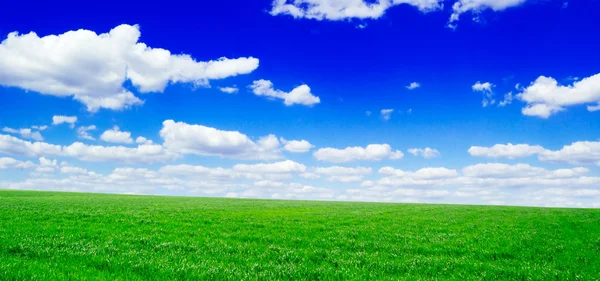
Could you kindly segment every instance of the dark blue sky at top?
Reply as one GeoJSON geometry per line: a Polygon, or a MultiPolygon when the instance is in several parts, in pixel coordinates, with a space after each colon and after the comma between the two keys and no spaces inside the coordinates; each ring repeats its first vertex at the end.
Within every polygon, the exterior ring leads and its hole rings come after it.
{"type": "MultiPolygon", "coordinates": [[[[587,112],[584,106],[572,107],[548,119],[523,116],[520,110],[525,104],[517,100],[505,108],[481,107],[481,94],[472,92],[471,87],[477,81],[493,83],[497,101],[509,90],[516,94],[515,84],[527,85],[541,75],[553,77],[563,84],[573,83],[568,77],[585,77],[598,73],[600,64],[600,0],[570,1],[565,9],[563,1],[530,1],[520,6],[499,12],[483,11],[480,22],[473,22],[469,13],[463,15],[456,30],[445,27],[451,12],[449,1],[443,10],[423,14],[412,6],[404,5],[390,8],[382,18],[374,20],[321,21],[269,15],[271,1],[228,1],[162,2],[136,1],[61,2],[47,1],[39,2],[3,0],[0,18],[0,36],[4,39],[9,32],[25,33],[33,31],[42,36],[80,29],[104,33],[120,24],[140,24],[141,41],[152,47],[191,55],[198,60],[252,56],[260,59],[260,67],[250,74],[211,82],[212,88],[194,88],[189,85],[170,85],[164,93],[142,94],[145,105],[124,111],[102,111],[92,114],[87,112],[83,105],[70,99],[39,95],[12,88],[0,88],[0,126],[28,126],[47,121],[50,116],[59,114],[80,116],[81,123],[93,123],[103,130],[114,125],[157,140],[162,121],[169,119],[239,131],[254,137],[271,133],[291,139],[307,139],[317,146],[343,147],[373,143],[387,143],[399,148],[431,146],[443,151],[445,157],[434,161],[466,163],[466,151],[470,145],[490,145],[509,142],[539,144],[549,148],[559,148],[574,141],[598,139],[600,113],[587,112]],[[285,106],[279,101],[271,101],[252,95],[246,86],[258,79],[270,79],[277,89],[288,91],[303,83],[307,83],[322,102],[314,107],[285,106]],[[389,121],[380,120],[377,113],[386,107],[397,110],[389,121]],[[222,94],[216,87],[235,85],[241,88],[237,95],[222,94]],[[415,80],[422,87],[410,92],[404,87],[415,80]],[[367,117],[364,111],[372,111],[374,115],[367,117]]],[[[63,139],[60,130],[47,133],[47,138],[57,143],[71,143],[73,137],[63,139]]]]}

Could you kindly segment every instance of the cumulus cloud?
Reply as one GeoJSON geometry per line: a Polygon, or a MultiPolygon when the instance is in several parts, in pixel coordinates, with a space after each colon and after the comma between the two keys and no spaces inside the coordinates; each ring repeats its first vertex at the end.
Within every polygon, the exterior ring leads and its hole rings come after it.
{"type": "Polygon", "coordinates": [[[244,57],[235,59],[221,58],[207,62],[197,61],[189,55],[184,54],[174,55],[168,50],[150,47],[138,41],[141,35],[139,26],[122,24],[114,28],[107,33],[99,34],[89,30],[68,31],[62,34],[39,37],[36,33],[20,34],[13,32],[0,44],[0,85],[17,87],[43,94],[64,97],[71,97],[87,106],[88,110],[93,112],[103,108],[116,110],[142,104],[141,100],[122,85],[129,80],[140,92],[162,92],[169,83],[192,83],[196,85],[207,85],[209,80],[218,79],[249,73],[256,69],[259,63],[258,59],[251,57],[244,57]]]}
{"type": "Polygon", "coordinates": [[[218,89],[222,92],[230,94],[234,94],[238,92],[240,90],[235,86],[231,86],[233,87],[221,87],[218,89]]]}
{"type": "Polygon", "coordinates": [[[56,145],[43,142],[32,142],[26,141],[7,135],[0,135],[0,153],[30,157],[39,157],[58,156],[75,158],[83,161],[102,162],[137,163],[147,163],[162,162],[174,159],[179,156],[175,153],[166,151],[161,145],[140,145],[136,148],[132,148],[120,146],[92,146],[77,142],[67,146],[56,145]]]}
{"type": "Polygon", "coordinates": [[[370,144],[365,147],[348,147],[344,149],[329,148],[322,148],[313,153],[314,158],[320,161],[324,161],[336,163],[350,162],[358,160],[377,161],[385,159],[389,159],[394,160],[403,158],[403,154],[400,150],[393,151],[389,144],[370,144]]]}
{"type": "Polygon", "coordinates": [[[151,144],[153,143],[152,140],[148,140],[148,139],[142,136],[138,136],[135,141],[138,144],[151,144]]]}
{"type": "Polygon", "coordinates": [[[459,0],[453,4],[452,8],[453,12],[450,18],[448,23],[448,27],[452,28],[456,28],[456,23],[459,19],[461,15],[467,12],[471,12],[474,14],[473,21],[479,21],[478,15],[482,10],[490,9],[495,11],[499,11],[504,10],[508,8],[517,6],[522,4],[527,0],[459,0]]]}
{"type": "Polygon", "coordinates": [[[582,79],[578,81],[574,81],[572,85],[559,85],[557,81],[551,77],[540,76],[520,93],[516,97],[527,104],[522,110],[523,115],[534,116],[542,118],[547,118],[559,112],[563,111],[566,107],[571,106],[588,104],[587,111],[595,111],[600,109],[600,73],[582,79]]]}
{"type": "Polygon", "coordinates": [[[427,159],[431,158],[435,158],[441,156],[441,155],[437,149],[434,149],[427,147],[423,149],[417,148],[412,148],[408,149],[408,152],[414,156],[421,156],[427,159]]]}
{"type": "Polygon", "coordinates": [[[233,166],[234,171],[249,173],[254,173],[258,174],[263,173],[302,173],[306,171],[306,166],[302,164],[289,160],[284,161],[271,163],[245,164],[238,164],[233,166]]]}
{"type": "Polygon", "coordinates": [[[77,122],[78,118],[75,116],[68,116],[56,115],[52,117],[53,121],[52,125],[69,124],[71,128],[74,128],[74,124],[77,122]]]}
{"type": "Polygon", "coordinates": [[[131,137],[131,133],[129,132],[120,131],[119,127],[114,125],[113,129],[106,130],[100,137],[100,139],[106,142],[114,143],[118,143],[129,144],[133,143],[133,139],[131,137]]]}
{"type": "Polygon", "coordinates": [[[310,151],[314,146],[309,142],[305,140],[299,140],[301,141],[295,140],[286,140],[282,138],[281,137],[281,141],[284,145],[283,149],[289,152],[296,153],[304,153],[310,151]]]}
{"type": "Polygon", "coordinates": [[[472,146],[468,151],[472,156],[499,158],[507,158],[512,159],[526,157],[536,154],[540,161],[566,163],[578,165],[596,164],[600,166],[600,142],[588,141],[580,141],[564,146],[560,149],[556,150],[547,149],[541,146],[537,145],[520,144],[516,145],[508,144],[497,144],[491,147],[472,146]]]}
{"type": "Polygon", "coordinates": [[[406,87],[407,89],[412,90],[420,87],[420,84],[417,82],[413,82],[411,83],[407,86],[406,87]]]}
{"type": "Polygon", "coordinates": [[[304,105],[309,106],[320,103],[320,97],[315,96],[311,93],[311,89],[305,84],[294,88],[290,93],[279,90],[273,89],[273,83],[268,80],[255,80],[253,84],[249,86],[252,90],[255,95],[259,96],[263,96],[274,99],[282,99],[287,107],[296,104],[304,105]]]}
{"type": "Polygon", "coordinates": [[[380,115],[383,120],[390,120],[391,116],[392,112],[393,114],[394,109],[383,109],[380,111],[380,115]]]}
{"type": "Polygon", "coordinates": [[[363,176],[371,174],[372,170],[371,168],[358,166],[359,167],[347,167],[333,166],[331,167],[318,167],[313,170],[315,174],[323,175],[327,176],[327,181],[342,182],[358,182],[363,180],[363,176]]]}
{"type": "Polygon", "coordinates": [[[298,0],[294,1],[286,0],[274,0],[272,4],[271,15],[288,15],[297,18],[303,18],[319,20],[342,20],[355,18],[356,19],[376,19],[382,16],[388,8],[397,5],[406,4],[417,7],[420,11],[425,12],[441,9],[443,5],[441,0],[379,0],[374,2],[370,2],[361,0],[298,0]]]}
{"type": "Polygon", "coordinates": [[[594,164],[600,166],[600,142],[584,141],[579,141],[571,144],[563,146],[560,150],[546,150],[538,155],[539,160],[543,161],[558,162],[564,162],[577,165],[594,164]]]}
{"type": "Polygon", "coordinates": [[[31,128],[39,131],[46,131],[44,130],[48,129],[49,126],[45,125],[39,126],[33,125],[35,126],[31,126],[31,128]]]}
{"type": "Polygon", "coordinates": [[[225,131],[210,127],[199,125],[192,125],[182,122],[176,122],[172,120],[165,120],[159,135],[164,139],[164,146],[170,151],[178,153],[216,156],[243,159],[262,159],[267,160],[281,158],[280,143],[276,136],[272,135],[268,135],[254,141],[244,134],[237,131],[225,131]]]}
{"type": "Polygon", "coordinates": [[[480,83],[479,81],[472,85],[472,90],[475,92],[479,92],[483,94],[482,105],[483,107],[487,107],[488,105],[493,104],[496,102],[494,98],[494,94],[492,88],[496,85],[494,85],[489,82],[480,83]]]}
{"type": "Polygon", "coordinates": [[[39,131],[32,131],[31,129],[27,128],[16,129],[5,127],[1,130],[7,133],[16,134],[20,135],[22,138],[31,139],[38,141],[42,141],[44,139],[39,131]]]}
{"type": "Polygon", "coordinates": [[[89,132],[89,131],[96,130],[96,126],[95,125],[91,125],[89,126],[82,126],[77,128],[77,130],[78,138],[82,139],[91,140],[95,140],[95,138],[90,135],[89,132]]]}
{"type": "Polygon", "coordinates": [[[506,144],[497,144],[491,147],[487,147],[475,146],[470,147],[468,151],[471,156],[483,157],[500,158],[507,158],[512,159],[526,157],[545,151],[543,147],[538,145],[518,144],[514,145],[510,143],[506,144]]]}
{"type": "Polygon", "coordinates": [[[0,157],[0,169],[30,169],[36,167],[36,166],[33,162],[27,161],[22,161],[7,157],[0,157]]]}
{"type": "Polygon", "coordinates": [[[498,106],[499,107],[503,107],[507,105],[512,103],[513,97],[512,91],[504,95],[504,100],[499,103],[498,106]]]}

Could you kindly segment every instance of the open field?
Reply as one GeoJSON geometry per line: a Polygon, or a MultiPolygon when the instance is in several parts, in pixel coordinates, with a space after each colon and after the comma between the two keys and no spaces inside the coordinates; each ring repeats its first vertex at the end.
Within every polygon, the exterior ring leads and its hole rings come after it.
{"type": "Polygon", "coordinates": [[[600,280],[600,210],[473,206],[252,200],[112,195],[13,191],[0,191],[0,280],[435,280],[600,280]]]}

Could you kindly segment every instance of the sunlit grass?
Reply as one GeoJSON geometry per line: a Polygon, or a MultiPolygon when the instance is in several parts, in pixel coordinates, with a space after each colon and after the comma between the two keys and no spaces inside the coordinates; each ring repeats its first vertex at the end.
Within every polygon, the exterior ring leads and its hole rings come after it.
{"type": "Polygon", "coordinates": [[[600,280],[600,210],[444,205],[396,204],[192,198],[11,191],[0,191],[0,280],[423,280],[600,280]]]}

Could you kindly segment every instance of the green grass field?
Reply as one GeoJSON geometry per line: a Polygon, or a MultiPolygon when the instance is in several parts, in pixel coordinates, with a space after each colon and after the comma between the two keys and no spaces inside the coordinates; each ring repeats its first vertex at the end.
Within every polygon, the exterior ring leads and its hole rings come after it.
{"type": "Polygon", "coordinates": [[[141,196],[13,191],[0,191],[0,280],[600,280],[600,210],[444,205],[285,201],[141,196]]]}

